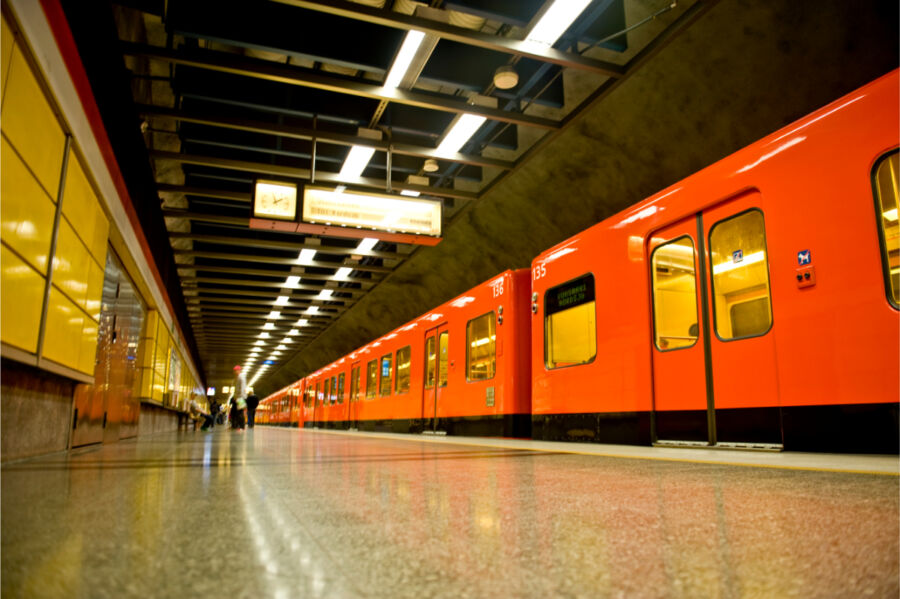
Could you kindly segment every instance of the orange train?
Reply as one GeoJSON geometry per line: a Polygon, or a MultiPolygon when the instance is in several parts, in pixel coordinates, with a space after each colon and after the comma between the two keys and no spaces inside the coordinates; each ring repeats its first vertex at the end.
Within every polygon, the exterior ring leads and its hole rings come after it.
{"type": "Polygon", "coordinates": [[[898,451],[900,252],[898,245],[898,116],[900,77],[897,70],[538,255],[530,270],[507,271],[265,399],[268,421],[311,427],[525,437],[617,443],[705,445],[797,449],[898,451]]]}

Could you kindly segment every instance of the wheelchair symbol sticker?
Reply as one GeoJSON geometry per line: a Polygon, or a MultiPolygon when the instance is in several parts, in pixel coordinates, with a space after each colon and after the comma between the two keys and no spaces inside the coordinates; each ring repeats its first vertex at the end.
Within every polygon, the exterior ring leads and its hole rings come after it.
{"type": "Polygon", "coordinates": [[[811,250],[804,250],[799,252],[798,252],[797,256],[799,265],[805,265],[811,263],[811,250]]]}
{"type": "Polygon", "coordinates": [[[743,261],[743,253],[742,249],[737,250],[733,251],[732,257],[733,263],[739,263],[743,261]]]}

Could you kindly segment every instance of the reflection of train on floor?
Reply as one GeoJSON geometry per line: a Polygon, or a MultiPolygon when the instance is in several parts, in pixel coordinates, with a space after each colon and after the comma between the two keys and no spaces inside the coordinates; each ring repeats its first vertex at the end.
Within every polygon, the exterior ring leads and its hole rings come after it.
{"type": "Polygon", "coordinates": [[[900,79],[897,70],[537,256],[530,271],[507,271],[265,399],[270,423],[366,430],[510,436],[620,443],[676,443],[822,449],[898,450],[898,294],[898,87],[900,79]]]}

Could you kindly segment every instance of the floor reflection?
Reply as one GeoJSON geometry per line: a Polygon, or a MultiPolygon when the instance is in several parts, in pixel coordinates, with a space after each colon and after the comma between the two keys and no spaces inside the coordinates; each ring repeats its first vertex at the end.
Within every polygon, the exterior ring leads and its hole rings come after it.
{"type": "Polygon", "coordinates": [[[64,457],[54,456],[2,468],[2,588],[4,596],[58,595],[179,596],[212,592],[243,596],[290,597],[423,597],[495,596],[512,597],[705,597],[898,596],[899,531],[898,477],[786,470],[601,457],[333,435],[307,431],[256,428],[253,432],[163,435],[64,457]]]}

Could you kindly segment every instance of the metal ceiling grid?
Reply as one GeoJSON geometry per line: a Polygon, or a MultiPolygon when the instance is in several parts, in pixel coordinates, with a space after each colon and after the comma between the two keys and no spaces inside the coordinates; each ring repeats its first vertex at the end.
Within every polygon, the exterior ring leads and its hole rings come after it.
{"type": "Polygon", "coordinates": [[[262,176],[376,192],[411,191],[442,202],[445,228],[490,189],[532,156],[590,105],[612,89],[713,3],[705,0],[677,4],[652,0],[593,0],[552,47],[522,41],[553,0],[436,0],[428,4],[406,0],[220,2],[207,0],[117,1],[120,47],[131,76],[135,107],[141,118],[190,319],[210,385],[228,384],[233,364],[243,363],[254,347],[260,348],[250,370],[257,372],[262,358],[284,363],[417,250],[415,245],[383,242],[361,250],[356,239],[257,230],[249,228],[253,181],[262,176]],[[422,31],[425,39],[399,88],[383,84],[405,37],[410,30],[422,31]],[[440,152],[436,146],[460,114],[480,115],[487,119],[457,152],[440,152]],[[339,173],[351,146],[374,147],[374,155],[358,178],[348,180],[339,173]],[[492,82],[496,69],[507,66],[517,71],[519,85],[501,90],[492,82]],[[137,17],[143,22],[146,36],[134,35],[122,22],[137,17]],[[381,141],[358,134],[359,128],[380,130],[381,141]],[[425,160],[437,160],[437,171],[425,170],[425,160]],[[301,259],[300,250],[315,251],[314,258],[301,259]]]}

